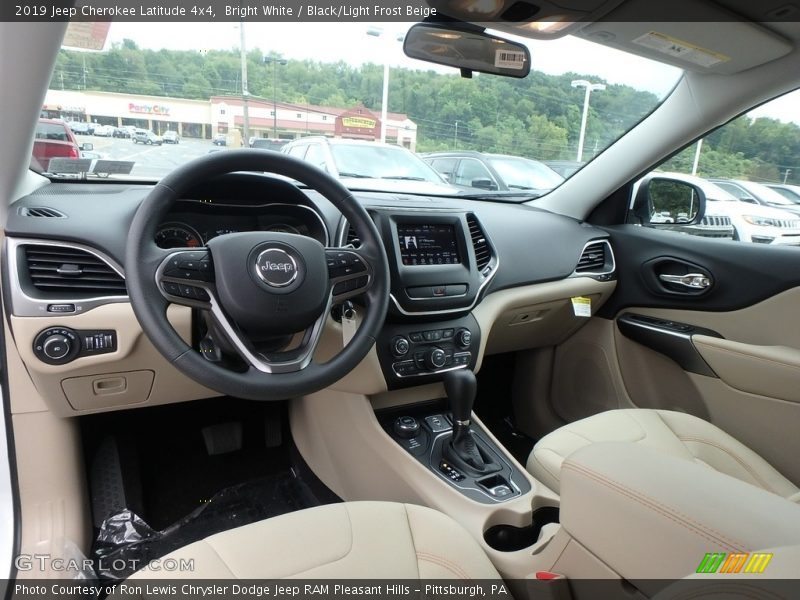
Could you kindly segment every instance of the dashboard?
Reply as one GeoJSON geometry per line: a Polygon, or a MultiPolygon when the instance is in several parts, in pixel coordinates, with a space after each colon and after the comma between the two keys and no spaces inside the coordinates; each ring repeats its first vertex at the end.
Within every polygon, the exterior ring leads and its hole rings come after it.
{"type": "MultiPolygon", "coordinates": [[[[558,344],[586,321],[573,314],[571,299],[579,295],[591,299],[594,312],[614,291],[616,278],[613,251],[606,231],[528,205],[394,193],[354,192],[353,199],[367,209],[386,248],[390,279],[389,313],[371,354],[335,388],[356,393],[373,394],[440,381],[444,371],[462,368],[479,369],[484,355],[558,344]]],[[[4,304],[23,362],[54,412],[69,415],[209,397],[213,392],[189,380],[166,362],[145,337],[128,301],[125,278],[127,233],[137,210],[152,188],[149,184],[61,182],[49,184],[12,204],[7,222],[4,258],[4,304]],[[130,386],[125,393],[102,395],[92,392],[108,378],[124,377],[130,386]]],[[[154,242],[163,248],[201,248],[219,236],[243,232],[299,233],[327,247],[358,245],[358,236],[334,205],[313,190],[302,189],[287,180],[254,173],[233,173],[186,193],[159,224],[154,242]]],[[[171,306],[182,335],[197,349],[203,340],[204,309],[201,299],[194,308],[171,306]]],[[[333,307],[316,359],[324,362],[346,343],[340,305],[333,307]]],[[[361,311],[370,309],[352,294],[345,296],[361,311]]]]}

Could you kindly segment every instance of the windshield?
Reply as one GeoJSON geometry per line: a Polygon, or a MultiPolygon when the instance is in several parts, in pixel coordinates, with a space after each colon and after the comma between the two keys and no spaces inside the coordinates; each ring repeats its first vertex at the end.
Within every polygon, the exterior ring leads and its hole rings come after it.
{"type": "Polygon", "coordinates": [[[748,182],[747,189],[763,201],[770,204],[783,205],[791,206],[795,204],[774,190],[761,184],[753,182],[748,182]]]}
{"type": "MultiPolygon", "coordinates": [[[[473,188],[473,195],[507,194],[513,201],[525,201],[559,185],[562,179],[536,162],[518,160],[549,161],[571,175],[649,114],[668,94],[682,74],[681,70],[572,37],[543,42],[514,37],[531,48],[531,73],[523,80],[478,73],[464,79],[457,70],[405,57],[401,42],[412,23],[314,22],[200,22],[172,23],[115,21],[95,29],[108,32],[94,50],[63,47],[59,52],[40,117],[61,122],[72,131],[78,157],[50,162],[52,178],[92,179],[97,177],[158,180],[183,163],[210,153],[248,147],[283,151],[282,145],[308,137],[328,137],[339,172],[351,174],[347,187],[367,189],[367,178],[385,181],[385,190],[397,191],[405,184],[413,194],[415,180],[440,183],[444,194],[468,193],[458,184],[416,159],[423,153],[472,151],[513,157],[497,161],[496,167],[511,184],[510,191],[473,188]],[[359,144],[340,144],[349,138],[359,144]]],[[[53,156],[44,143],[36,145],[32,159],[53,156]]],[[[45,160],[32,160],[31,168],[40,172],[45,160]]]]}
{"type": "Polygon", "coordinates": [[[530,190],[548,190],[556,187],[565,179],[545,165],[532,160],[510,157],[490,157],[489,162],[502,178],[509,189],[530,190]]]}
{"type": "Polygon", "coordinates": [[[405,149],[378,146],[374,144],[331,144],[331,152],[336,168],[341,177],[425,181],[433,183],[443,183],[442,178],[431,168],[415,155],[405,149]]]}

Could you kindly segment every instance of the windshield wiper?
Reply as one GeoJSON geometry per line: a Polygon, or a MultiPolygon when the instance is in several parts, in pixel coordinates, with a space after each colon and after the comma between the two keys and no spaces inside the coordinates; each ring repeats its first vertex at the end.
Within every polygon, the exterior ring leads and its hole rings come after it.
{"type": "Polygon", "coordinates": [[[382,176],[381,179],[401,180],[416,181],[428,181],[423,177],[408,176],[398,175],[394,175],[392,176],[382,176]]]}
{"type": "Polygon", "coordinates": [[[538,188],[536,188],[530,187],[517,184],[507,184],[508,189],[523,190],[534,190],[538,188]]]}
{"type": "Polygon", "coordinates": [[[339,172],[339,176],[341,177],[356,178],[368,178],[370,179],[374,177],[364,174],[357,173],[351,172],[339,172]]]}

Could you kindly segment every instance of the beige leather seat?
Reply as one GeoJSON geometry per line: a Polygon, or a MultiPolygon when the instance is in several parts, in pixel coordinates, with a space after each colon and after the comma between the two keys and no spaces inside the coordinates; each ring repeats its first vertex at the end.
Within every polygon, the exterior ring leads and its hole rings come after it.
{"type": "Polygon", "coordinates": [[[544,437],[536,444],[527,461],[527,470],[554,491],[560,492],[561,469],[564,459],[580,448],[599,442],[635,442],[672,456],[699,463],[795,502],[800,501],[800,489],[784,477],[760,456],[717,427],[699,418],[679,412],[645,409],[620,409],[597,414],[562,427],[544,437]]]}
{"type": "Polygon", "coordinates": [[[177,577],[196,579],[268,579],[287,578],[500,579],[499,575],[484,552],[470,534],[451,518],[434,510],[414,505],[384,502],[350,502],[323,506],[283,515],[217,534],[183,547],[161,559],[162,566],[169,559],[194,559],[194,571],[183,573],[145,568],[134,575],[133,579],[173,579],[177,577]]]}

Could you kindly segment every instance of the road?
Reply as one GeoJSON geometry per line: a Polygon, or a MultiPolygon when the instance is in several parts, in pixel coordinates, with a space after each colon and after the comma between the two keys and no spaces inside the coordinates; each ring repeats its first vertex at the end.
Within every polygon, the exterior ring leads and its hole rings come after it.
{"type": "Polygon", "coordinates": [[[213,145],[210,140],[182,139],[179,144],[167,144],[151,146],[135,143],[130,139],[98,137],[94,136],[80,135],[78,139],[79,144],[90,143],[94,145],[94,152],[100,153],[103,158],[113,160],[134,161],[134,165],[131,175],[136,177],[156,179],[160,179],[178,166],[192,159],[206,154],[213,150],[226,149],[213,145]]]}

